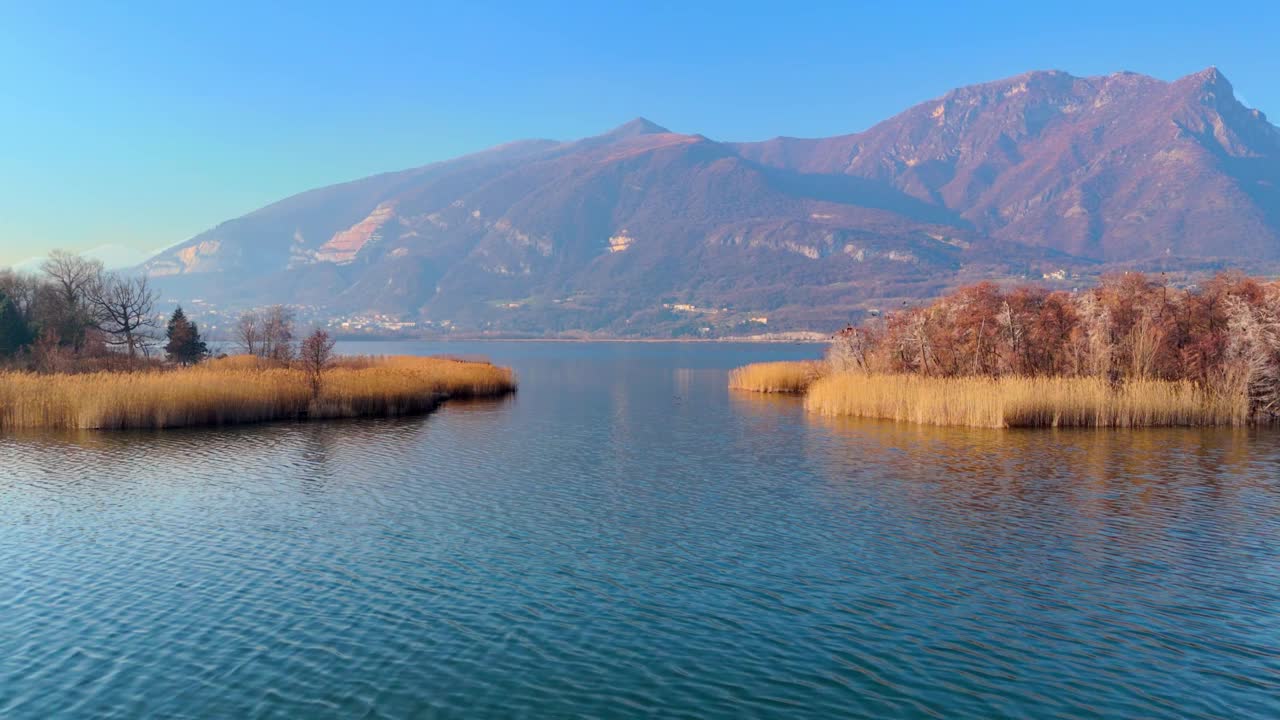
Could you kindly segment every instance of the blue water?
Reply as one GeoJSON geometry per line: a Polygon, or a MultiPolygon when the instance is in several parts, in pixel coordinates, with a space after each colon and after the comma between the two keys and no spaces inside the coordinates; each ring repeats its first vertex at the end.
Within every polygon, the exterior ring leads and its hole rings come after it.
{"type": "Polygon", "coordinates": [[[144,433],[0,436],[0,718],[800,717],[1280,718],[1280,434],[1272,431],[995,431],[927,428],[807,417],[797,400],[726,391],[726,369],[748,361],[815,356],[814,346],[496,343],[346,346],[353,351],[482,354],[518,369],[522,390],[507,400],[450,404],[429,418],[144,433]]]}

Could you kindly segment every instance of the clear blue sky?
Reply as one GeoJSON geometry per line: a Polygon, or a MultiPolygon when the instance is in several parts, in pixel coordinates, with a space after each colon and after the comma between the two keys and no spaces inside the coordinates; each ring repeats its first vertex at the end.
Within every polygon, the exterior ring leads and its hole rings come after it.
{"type": "Polygon", "coordinates": [[[111,243],[149,250],[178,242],[208,227],[298,191],[379,172],[418,165],[522,137],[572,138],[596,134],[640,114],[674,129],[734,141],[780,135],[819,136],[858,131],[906,107],[957,86],[1052,67],[1084,76],[1128,69],[1170,79],[1213,65],[1222,68],[1246,103],[1280,117],[1280,63],[1276,49],[1280,3],[1178,2],[972,3],[670,3],[323,3],[81,3],[0,1],[0,264],[18,261],[56,246],[80,249],[111,243]]]}

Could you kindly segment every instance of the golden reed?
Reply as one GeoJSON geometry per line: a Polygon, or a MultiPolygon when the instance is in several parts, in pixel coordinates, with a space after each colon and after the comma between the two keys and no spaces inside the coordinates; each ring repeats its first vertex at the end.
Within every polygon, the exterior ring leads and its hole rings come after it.
{"type": "Polygon", "coordinates": [[[341,358],[325,373],[320,396],[313,398],[304,372],[249,356],[233,356],[182,369],[131,373],[45,374],[0,371],[0,428],[105,429],[150,429],[262,422],[272,420],[394,416],[427,413],[447,398],[497,396],[514,391],[516,384],[512,371],[483,362],[408,356],[341,358]]]}
{"type": "Polygon", "coordinates": [[[934,425],[954,425],[994,428],[1033,427],[1123,427],[1247,425],[1249,419],[1248,401],[1244,393],[1214,393],[1187,381],[1130,380],[1115,388],[1099,378],[1025,377],[985,378],[976,377],[938,378],[901,374],[842,373],[820,378],[809,388],[805,403],[808,410],[822,415],[875,418],[934,425]]]}
{"type": "Polygon", "coordinates": [[[781,361],[752,364],[733,370],[730,374],[730,388],[769,393],[804,393],[812,383],[824,374],[827,368],[826,363],[815,361],[781,361]]]}

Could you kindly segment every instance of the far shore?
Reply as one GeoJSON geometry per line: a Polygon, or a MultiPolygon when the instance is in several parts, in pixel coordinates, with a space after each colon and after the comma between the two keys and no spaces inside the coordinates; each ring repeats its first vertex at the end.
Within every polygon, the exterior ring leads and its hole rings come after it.
{"type": "Polygon", "coordinates": [[[749,336],[714,338],[636,338],[614,337],[520,337],[482,336],[428,336],[424,337],[402,336],[367,336],[338,334],[333,337],[340,342],[430,342],[434,343],[471,342],[590,343],[665,344],[696,344],[815,345],[827,344],[830,340],[830,335],[816,333],[812,336],[792,338],[749,336]]]}

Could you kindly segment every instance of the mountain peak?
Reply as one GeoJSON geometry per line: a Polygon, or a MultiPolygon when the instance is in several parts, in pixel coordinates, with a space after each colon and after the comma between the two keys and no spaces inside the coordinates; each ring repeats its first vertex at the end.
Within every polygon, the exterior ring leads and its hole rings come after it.
{"type": "Polygon", "coordinates": [[[1209,66],[1203,70],[1185,77],[1178,82],[1209,90],[1216,91],[1220,93],[1233,94],[1233,86],[1223,73],[1215,66],[1209,66]]]}
{"type": "Polygon", "coordinates": [[[637,117],[632,120],[623,124],[604,134],[604,137],[619,139],[651,134],[665,134],[671,131],[643,117],[637,117]]]}
{"type": "Polygon", "coordinates": [[[1200,71],[1189,76],[1190,77],[1200,79],[1207,82],[1225,81],[1226,79],[1224,75],[1217,66],[1211,65],[1200,71]]]}

